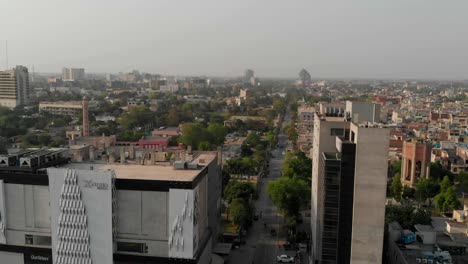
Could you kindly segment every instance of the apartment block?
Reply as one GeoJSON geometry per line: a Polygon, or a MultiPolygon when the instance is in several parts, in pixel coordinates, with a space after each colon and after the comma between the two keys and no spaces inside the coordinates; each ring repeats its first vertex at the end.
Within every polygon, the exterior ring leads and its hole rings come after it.
{"type": "Polygon", "coordinates": [[[84,80],[85,78],[85,70],[82,68],[63,68],[62,71],[62,79],[65,81],[69,81],[84,80]]]}

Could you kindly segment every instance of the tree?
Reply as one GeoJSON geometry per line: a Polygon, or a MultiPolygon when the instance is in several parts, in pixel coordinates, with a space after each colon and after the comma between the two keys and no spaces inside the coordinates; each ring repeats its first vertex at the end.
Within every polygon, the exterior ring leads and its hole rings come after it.
{"type": "Polygon", "coordinates": [[[251,222],[252,216],[250,205],[243,200],[241,199],[237,199],[233,201],[229,207],[229,212],[230,218],[234,224],[238,227],[239,235],[242,233],[242,230],[245,230],[251,222]]]}
{"type": "Polygon", "coordinates": [[[197,149],[200,151],[210,151],[211,149],[211,145],[210,143],[206,141],[203,141],[199,143],[197,149]]]}
{"type": "Polygon", "coordinates": [[[182,127],[182,134],[180,138],[179,139],[180,142],[187,146],[192,146],[193,148],[197,147],[200,142],[205,141],[209,141],[209,134],[206,130],[204,126],[200,124],[184,124],[182,127]]]}
{"type": "Polygon", "coordinates": [[[392,183],[391,188],[393,197],[397,202],[401,201],[403,186],[400,179],[401,178],[399,173],[397,173],[393,176],[392,181],[392,183]]]}
{"type": "Polygon", "coordinates": [[[420,178],[416,184],[416,186],[415,197],[418,202],[418,204],[432,198],[436,195],[437,195],[439,191],[439,187],[438,184],[431,179],[421,178],[421,180],[420,178]]]}
{"type": "Polygon", "coordinates": [[[462,191],[464,192],[468,192],[468,173],[464,172],[460,172],[458,176],[458,180],[462,191]]]}
{"type": "Polygon", "coordinates": [[[174,107],[170,109],[167,115],[167,122],[168,126],[178,126],[180,121],[179,118],[179,114],[177,108],[174,107]]]}
{"type": "Polygon", "coordinates": [[[245,201],[246,202],[248,202],[255,192],[255,189],[251,183],[239,181],[231,180],[227,185],[224,191],[224,198],[228,204],[230,204],[235,200],[241,199],[245,201]]]}
{"type": "Polygon", "coordinates": [[[448,176],[445,176],[441,182],[440,183],[440,191],[442,192],[446,192],[452,185],[452,184],[448,176]]]}
{"type": "Polygon", "coordinates": [[[308,199],[303,199],[311,194],[308,186],[306,182],[296,177],[291,178],[283,177],[275,181],[270,182],[267,187],[267,192],[270,198],[273,202],[277,208],[284,212],[288,216],[296,216],[301,208],[306,205],[308,199]]]}
{"type": "Polygon", "coordinates": [[[250,146],[251,147],[256,147],[260,142],[260,137],[258,133],[256,132],[250,132],[247,137],[246,140],[246,144],[250,146]]]}
{"type": "Polygon", "coordinates": [[[453,175],[450,171],[445,169],[440,163],[441,162],[437,162],[435,163],[431,163],[430,168],[430,177],[435,180],[439,179],[440,180],[444,178],[444,176],[448,176],[450,180],[453,180],[454,176],[453,175]]]}
{"type": "Polygon", "coordinates": [[[207,130],[211,136],[212,140],[212,143],[218,145],[218,146],[223,144],[225,139],[225,137],[227,134],[227,128],[220,124],[214,123],[210,123],[207,129],[207,130]]]}
{"type": "Polygon", "coordinates": [[[7,152],[7,146],[8,142],[6,138],[0,136],[0,154],[6,154],[7,152]]]}
{"type": "Polygon", "coordinates": [[[286,155],[282,170],[282,175],[285,177],[297,177],[309,183],[311,182],[312,166],[312,160],[306,157],[304,153],[299,151],[289,151],[286,155]]]}
{"type": "Polygon", "coordinates": [[[119,121],[120,125],[126,130],[130,130],[135,128],[138,127],[143,127],[153,121],[153,114],[149,109],[148,107],[144,106],[137,106],[130,108],[130,110],[129,111],[124,113],[120,116],[119,121]]]}
{"type": "Polygon", "coordinates": [[[456,191],[454,187],[448,187],[446,190],[438,194],[434,199],[435,205],[437,209],[444,213],[457,208],[460,206],[460,202],[458,199],[456,195],[456,191]]]}
{"type": "Polygon", "coordinates": [[[421,209],[415,209],[411,206],[403,206],[405,207],[400,206],[388,205],[385,211],[385,223],[387,224],[395,221],[399,223],[404,229],[413,229],[414,225],[419,224],[426,225],[431,224],[431,213],[425,210],[421,209]]]}

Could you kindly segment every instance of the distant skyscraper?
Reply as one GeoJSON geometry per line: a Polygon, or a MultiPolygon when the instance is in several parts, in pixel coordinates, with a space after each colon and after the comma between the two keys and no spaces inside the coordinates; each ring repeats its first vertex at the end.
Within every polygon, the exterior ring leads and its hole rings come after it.
{"type": "Polygon", "coordinates": [[[309,86],[311,83],[311,76],[309,72],[307,70],[303,69],[299,72],[299,76],[302,86],[304,87],[309,86]]]}
{"type": "Polygon", "coordinates": [[[5,71],[0,71],[0,106],[12,108],[29,103],[30,97],[29,75],[27,67],[22,66],[17,66],[14,69],[5,71]]]}
{"type": "Polygon", "coordinates": [[[85,70],[82,68],[63,68],[62,71],[62,79],[65,81],[72,81],[81,80],[85,79],[85,70]]]}
{"type": "Polygon", "coordinates": [[[249,69],[248,68],[245,72],[244,77],[244,82],[246,83],[250,83],[252,78],[255,78],[255,75],[253,70],[249,69]]]}
{"type": "Polygon", "coordinates": [[[311,257],[313,262],[322,264],[335,263],[367,264],[382,263],[386,188],[388,160],[389,129],[366,124],[359,124],[346,121],[343,117],[316,114],[314,120],[313,155],[311,219],[312,241],[311,257]]]}

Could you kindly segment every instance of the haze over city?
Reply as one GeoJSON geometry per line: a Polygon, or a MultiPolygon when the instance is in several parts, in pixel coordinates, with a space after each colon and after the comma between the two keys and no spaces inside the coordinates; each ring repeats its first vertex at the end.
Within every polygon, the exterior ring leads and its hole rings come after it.
{"type": "Polygon", "coordinates": [[[263,264],[282,263],[305,264],[468,264],[468,35],[468,1],[403,0],[281,1],[148,0],[0,1],[0,264],[175,264],[263,264]]]}
{"type": "Polygon", "coordinates": [[[9,42],[9,66],[24,65],[30,68],[34,65],[36,72],[60,72],[61,68],[68,65],[86,68],[88,72],[123,72],[135,69],[146,72],[179,75],[238,76],[246,68],[254,68],[258,76],[269,77],[295,77],[301,68],[309,69],[313,78],[417,78],[440,79],[466,79],[468,38],[465,33],[468,26],[466,15],[468,1],[450,1],[450,5],[443,1],[374,1],[370,0],[348,1],[229,1],[69,1],[1,1],[0,22],[2,29],[0,37],[0,70],[6,67],[5,40],[9,42]]]}

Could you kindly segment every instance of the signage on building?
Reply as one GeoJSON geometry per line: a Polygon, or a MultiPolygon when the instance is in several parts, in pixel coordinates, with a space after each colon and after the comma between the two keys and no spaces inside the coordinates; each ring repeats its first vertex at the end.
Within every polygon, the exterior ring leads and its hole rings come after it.
{"type": "Polygon", "coordinates": [[[84,180],[84,188],[97,188],[99,190],[107,190],[109,187],[107,183],[98,183],[91,180],[84,180]]]}
{"type": "Polygon", "coordinates": [[[44,253],[25,253],[24,256],[24,263],[27,264],[52,264],[52,257],[50,254],[44,253]]]}

